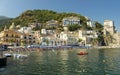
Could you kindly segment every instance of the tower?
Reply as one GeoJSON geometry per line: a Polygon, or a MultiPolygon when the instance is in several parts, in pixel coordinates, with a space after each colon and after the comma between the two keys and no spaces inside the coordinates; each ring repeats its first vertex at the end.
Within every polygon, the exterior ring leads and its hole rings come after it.
{"type": "Polygon", "coordinates": [[[115,29],[114,22],[111,20],[105,20],[104,23],[104,32],[106,36],[108,32],[109,33],[111,34],[111,35],[115,33],[115,29]]]}

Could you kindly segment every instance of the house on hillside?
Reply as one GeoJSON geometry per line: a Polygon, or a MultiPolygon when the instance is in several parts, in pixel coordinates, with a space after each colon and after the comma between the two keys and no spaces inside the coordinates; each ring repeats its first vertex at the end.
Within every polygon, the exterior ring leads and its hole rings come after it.
{"type": "Polygon", "coordinates": [[[59,23],[57,20],[49,20],[51,21],[47,21],[46,24],[48,27],[58,27],[59,23]]]}
{"type": "Polygon", "coordinates": [[[83,30],[79,30],[78,34],[79,32],[78,37],[80,40],[81,38],[81,44],[79,45],[86,46],[92,46],[92,39],[98,38],[98,36],[96,32],[92,30],[88,30],[84,31],[83,30]]]}

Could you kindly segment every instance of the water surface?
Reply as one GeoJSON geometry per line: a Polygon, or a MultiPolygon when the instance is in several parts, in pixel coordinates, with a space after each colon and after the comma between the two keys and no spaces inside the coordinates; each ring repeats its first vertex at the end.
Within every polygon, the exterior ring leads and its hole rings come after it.
{"type": "Polygon", "coordinates": [[[83,50],[81,51],[86,51],[90,54],[86,55],[78,55],[76,54],[82,50],[78,49],[80,50],[75,50],[75,49],[73,50],[67,50],[51,51],[53,50],[48,51],[34,52],[30,53],[29,57],[26,59],[20,59],[12,58],[8,58],[8,62],[6,67],[2,68],[0,68],[0,75],[120,75],[120,49],[97,49],[83,50]]]}

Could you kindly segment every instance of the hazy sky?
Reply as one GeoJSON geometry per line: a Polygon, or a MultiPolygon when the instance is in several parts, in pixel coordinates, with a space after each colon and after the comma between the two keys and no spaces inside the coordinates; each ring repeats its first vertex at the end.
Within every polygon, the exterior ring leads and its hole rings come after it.
{"type": "Polygon", "coordinates": [[[81,14],[90,18],[93,20],[97,21],[103,24],[103,21],[106,19],[114,20],[116,28],[120,31],[120,0],[0,0],[0,15],[11,17],[13,18],[18,16],[23,12],[26,10],[35,9],[42,9],[53,10],[59,12],[73,12],[81,14]]]}

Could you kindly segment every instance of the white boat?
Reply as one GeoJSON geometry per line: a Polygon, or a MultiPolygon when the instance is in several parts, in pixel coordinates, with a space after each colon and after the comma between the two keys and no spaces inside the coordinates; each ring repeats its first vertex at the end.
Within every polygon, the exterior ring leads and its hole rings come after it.
{"type": "Polygon", "coordinates": [[[13,54],[13,57],[18,59],[21,58],[27,58],[29,56],[25,54],[13,54]]]}
{"type": "Polygon", "coordinates": [[[12,55],[13,54],[5,53],[4,56],[7,57],[11,57],[12,55]]]}

